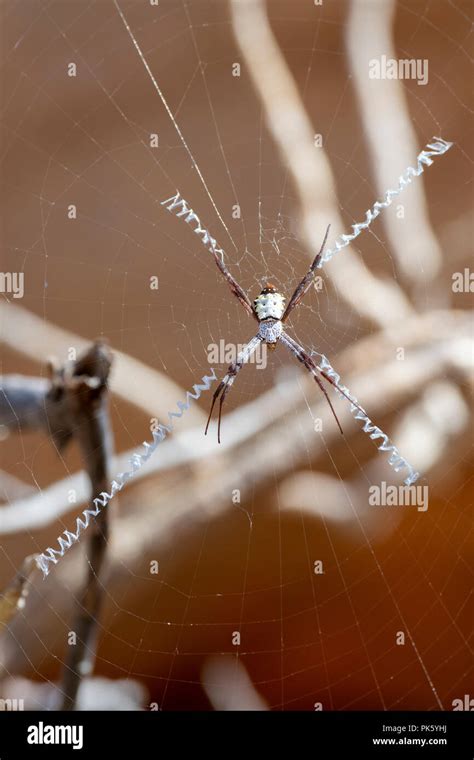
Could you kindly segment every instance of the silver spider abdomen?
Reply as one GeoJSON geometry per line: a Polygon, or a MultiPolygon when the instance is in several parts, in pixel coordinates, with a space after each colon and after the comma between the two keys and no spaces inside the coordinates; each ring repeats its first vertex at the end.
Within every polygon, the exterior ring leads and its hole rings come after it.
{"type": "Polygon", "coordinates": [[[259,330],[259,335],[263,341],[269,344],[273,344],[277,342],[282,335],[283,327],[281,321],[279,320],[268,319],[260,323],[259,330]]]}
{"type": "Polygon", "coordinates": [[[263,320],[268,318],[272,318],[278,320],[282,318],[285,308],[285,299],[279,292],[262,292],[254,301],[255,311],[259,320],[263,320]]]}

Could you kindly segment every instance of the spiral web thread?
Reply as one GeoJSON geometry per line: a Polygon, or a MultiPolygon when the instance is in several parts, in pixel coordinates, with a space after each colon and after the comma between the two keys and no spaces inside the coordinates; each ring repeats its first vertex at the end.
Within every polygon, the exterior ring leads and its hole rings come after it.
{"type": "Polygon", "coordinates": [[[203,244],[210,252],[219,254],[223,263],[224,252],[223,249],[217,246],[216,240],[212,237],[207,229],[202,228],[200,220],[196,213],[191,209],[185,199],[180,194],[178,190],[175,195],[161,202],[161,205],[165,206],[168,211],[173,212],[179,218],[184,217],[184,221],[189,224],[194,223],[196,224],[194,232],[201,236],[203,244]]]}
{"type": "MultiPolygon", "coordinates": [[[[397,188],[387,190],[383,201],[376,201],[372,207],[366,211],[366,217],[364,222],[356,223],[352,225],[353,232],[349,234],[344,233],[337,238],[333,248],[324,252],[317,266],[321,268],[327,262],[339,251],[344,248],[360,235],[362,231],[368,229],[372,222],[378,217],[382,210],[389,207],[395,198],[407,187],[411,184],[414,178],[419,176],[424,172],[425,166],[430,166],[434,163],[432,157],[442,155],[452,147],[453,143],[438,137],[433,137],[431,142],[417,155],[417,169],[410,166],[400,175],[397,188]]],[[[217,244],[215,239],[210,235],[209,231],[201,226],[200,219],[177,190],[175,195],[161,202],[169,212],[174,212],[178,218],[183,218],[186,223],[190,224],[195,223],[194,232],[201,236],[203,244],[213,253],[218,253],[223,260],[224,252],[217,244]]]]}
{"type": "Polygon", "coordinates": [[[431,143],[427,144],[426,148],[419,153],[417,157],[417,169],[409,166],[398,179],[398,188],[386,190],[384,201],[376,201],[370,210],[366,210],[366,218],[364,222],[358,223],[352,225],[353,232],[350,234],[343,234],[337,239],[333,248],[325,251],[317,267],[320,268],[334,256],[339,251],[351,243],[354,239],[358,237],[363,230],[367,229],[370,225],[378,216],[383,209],[390,206],[394,198],[398,196],[405,188],[411,184],[413,178],[420,176],[424,171],[425,166],[431,166],[433,162],[432,157],[445,154],[454,144],[438,137],[433,137],[431,143]]]}
{"type": "Polygon", "coordinates": [[[97,497],[93,499],[94,508],[86,508],[76,520],[76,529],[74,533],[66,529],[57,540],[59,549],[48,547],[44,553],[37,555],[36,563],[43,573],[44,578],[49,574],[49,563],[57,564],[59,560],[73,544],[79,541],[81,535],[88,527],[92,518],[96,517],[99,513],[124,486],[150,458],[158,446],[174,428],[173,418],[179,419],[190,407],[191,401],[199,399],[203,391],[208,391],[212,383],[216,378],[215,369],[210,369],[211,374],[203,377],[201,383],[193,385],[193,390],[186,393],[186,401],[177,401],[178,412],[174,411],[168,412],[169,425],[160,424],[152,433],[153,437],[153,443],[143,442],[144,453],[137,453],[130,459],[131,469],[120,473],[112,482],[108,493],[104,491],[97,497]]]}
{"type": "MultiPolygon", "coordinates": [[[[408,167],[398,179],[398,189],[390,189],[386,192],[384,201],[376,201],[372,208],[366,211],[366,218],[364,222],[352,225],[353,232],[349,234],[343,234],[337,239],[333,249],[329,249],[324,253],[318,265],[319,269],[340,250],[345,247],[352,241],[375,220],[383,209],[389,207],[394,199],[412,182],[413,178],[421,175],[424,171],[424,167],[432,165],[434,156],[443,155],[454,143],[435,137],[417,157],[417,168],[408,167]]],[[[411,464],[402,456],[397,448],[380,428],[372,423],[369,417],[361,412],[355,404],[350,407],[357,420],[363,421],[363,431],[369,435],[372,440],[382,439],[382,442],[377,444],[377,448],[381,451],[391,452],[388,461],[397,473],[403,469],[408,469],[408,474],[404,481],[407,486],[414,484],[419,477],[419,473],[415,471],[411,464]]],[[[201,220],[177,190],[175,195],[161,202],[164,207],[179,218],[183,218],[185,223],[194,225],[194,232],[200,236],[204,245],[210,252],[219,254],[223,261],[224,251],[218,247],[215,239],[210,235],[209,231],[201,226],[201,220]]],[[[340,384],[340,377],[333,368],[325,356],[321,354],[321,361],[319,367],[330,375],[339,390],[347,394],[353,401],[358,403],[356,399],[345,386],[340,384]]],[[[341,398],[345,395],[340,392],[341,398]]]]}
{"type": "MultiPolygon", "coordinates": [[[[173,418],[180,418],[189,408],[191,400],[197,400],[203,392],[209,390],[211,383],[217,378],[213,368],[211,374],[202,378],[202,382],[193,386],[193,392],[187,392],[185,402],[176,402],[180,412],[168,412],[169,425],[160,425],[153,433],[153,443],[143,442],[144,453],[135,455],[130,459],[131,469],[121,473],[112,481],[109,493],[103,492],[93,500],[94,508],[85,509],[77,519],[75,532],[65,530],[57,540],[59,548],[48,547],[44,553],[37,555],[36,562],[45,577],[49,574],[49,563],[57,564],[71,546],[79,541],[81,535],[88,527],[92,518],[96,517],[99,513],[149,459],[159,444],[173,430],[173,418]]],[[[397,188],[387,190],[384,201],[376,201],[372,208],[366,211],[366,221],[352,225],[352,234],[343,234],[337,239],[334,248],[326,250],[318,264],[319,268],[353,240],[375,220],[383,209],[391,205],[392,201],[417,177],[423,173],[425,166],[431,166],[434,156],[443,155],[454,143],[435,137],[417,157],[417,168],[408,167],[399,178],[397,188]]],[[[355,406],[351,404],[351,411],[357,419],[363,421],[363,430],[372,440],[383,439],[376,447],[381,451],[391,452],[388,461],[396,472],[407,468],[408,474],[404,481],[407,486],[412,485],[420,476],[391,442],[388,436],[355,406]]],[[[197,215],[177,191],[175,195],[160,203],[188,224],[195,223],[194,232],[200,236],[203,243],[210,252],[219,255],[224,261],[224,253],[207,229],[203,228],[197,215]]],[[[321,357],[320,368],[327,372],[339,388],[356,401],[347,388],[340,384],[340,377],[323,354],[321,357]]]]}
{"type": "Polygon", "coordinates": [[[347,402],[347,396],[352,401],[351,406],[351,412],[357,420],[363,421],[363,432],[367,433],[372,440],[382,439],[382,443],[377,443],[377,448],[381,451],[391,452],[388,461],[389,465],[392,466],[397,473],[403,469],[408,469],[408,474],[404,480],[405,486],[410,486],[414,484],[420,475],[404,457],[402,457],[397,447],[391,442],[389,438],[378,426],[374,425],[366,413],[361,410],[358,400],[341,381],[340,375],[334,369],[324,354],[318,354],[321,358],[318,368],[331,377],[336,386],[336,390],[343,399],[344,397],[347,402]]]}

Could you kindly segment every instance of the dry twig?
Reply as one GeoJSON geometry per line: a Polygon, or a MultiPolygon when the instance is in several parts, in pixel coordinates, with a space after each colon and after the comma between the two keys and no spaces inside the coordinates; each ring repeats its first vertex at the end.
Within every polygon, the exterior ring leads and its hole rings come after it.
{"type": "MultiPolygon", "coordinates": [[[[277,145],[298,193],[303,233],[310,258],[319,249],[326,227],[329,222],[333,231],[343,231],[344,227],[336,201],[335,185],[330,164],[323,149],[314,147],[314,129],[302,103],[295,83],[273,34],[263,0],[231,0],[232,21],[237,42],[249,71],[256,91],[263,105],[268,127],[277,145]]],[[[341,296],[357,312],[378,326],[386,326],[410,315],[413,307],[397,284],[375,277],[349,246],[340,256],[336,256],[325,269],[341,296]]]]}
{"type": "MultiPolygon", "coordinates": [[[[48,433],[57,449],[61,451],[72,438],[76,439],[80,448],[90,486],[89,499],[100,493],[109,484],[112,440],[107,401],[107,384],[112,360],[110,351],[105,344],[97,342],[76,361],[62,366],[52,362],[49,366],[50,380],[16,376],[3,378],[0,399],[0,423],[11,429],[41,430],[48,433]]],[[[103,587],[98,578],[103,566],[108,538],[109,510],[104,510],[91,525],[87,540],[88,577],[78,599],[78,611],[73,628],[77,637],[77,644],[71,648],[64,668],[62,689],[64,696],[63,709],[73,709],[82,675],[91,671],[95,648],[95,634],[103,587]]],[[[18,578],[6,593],[4,604],[12,617],[14,611],[12,604],[17,594],[21,594],[24,583],[24,572],[20,571],[18,578]]]]}
{"type": "MultiPolygon", "coordinates": [[[[89,344],[87,340],[76,334],[61,328],[41,318],[12,302],[5,304],[0,302],[1,341],[15,351],[19,352],[33,360],[43,363],[45,354],[60,356],[65,355],[72,346],[78,352],[87,350],[89,344]]],[[[149,417],[160,417],[166,415],[167,411],[184,392],[182,388],[165,374],[144,364],[130,355],[114,349],[114,372],[110,384],[110,390],[118,397],[140,409],[149,417]],[[160,393],[157,397],[156,389],[159,384],[160,393]]],[[[197,407],[193,407],[189,412],[187,424],[197,424],[205,419],[204,413],[197,407]]],[[[44,381],[32,379],[32,385],[41,385],[44,381]]]]}
{"type": "MultiPolygon", "coordinates": [[[[417,138],[409,112],[401,80],[380,80],[368,78],[368,59],[379,59],[383,55],[390,59],[397,57],[393,37],[393,27],[395,4],[393,0],[377,3],[360,0],[353,0],[350,7],[347,41],[350,63],[362,118],[369,145],[378,192],[381,196],[404,167],[408,166],[418,151],[417,138]]],[[[404,217],[401,221],[396,217],[394,208],[387,211],[382,218],[391,246],[400,269],[409,280],[426,282],[437,274],[441,263],[441,249],[429,222],[427,204],[422,183],[414,183],[411,188],[409,201],[404,209],[404,217]]]]}
{"type": "Polygon", "coordinates": [[[5,590],[0,595],[0,626],[8,624],[15,615],[17,611],[24,607],[25,601],[33,575],[37,570],[34,555],[28,555],[24,560],[18,572],[5,590]]]}
{"type": "MultiPolygon", "coordinates": [[[[289,380],[228,415],[227,433],[219,452],[215,443],[204,444],[202,427],[178,433],[160,446],[160,456],[150,462],[144,475],[149,478],[139,489],[140,511],[117,518],[109,550],[110,572],[106,588],[112,597],[118,594],[126,572],[140,572],[147,557],[154,556],[160,543],[166,542],[175,530],[194,521],[207,520],[236,507],[229,498],[235,483],[240,484],[242,504],[257,489],[286,476],[308,460],[308,451],[313,460],[340,439],[337,430],[327,415],[326,405],[315,392],[314,383],[298,372],[295,379],[289,380]],[[174,461],[176,478],[166,493],[156,488],[156,481],[150,474],[172,468],[174,461]],[[312,415],[323,419],[324,438],[314,433],[311,422],[312,415]],[[180,467],[175,463],[184,452],[180,467]],[[231,423],[235,416],[240,425],[231,423]]],[[[472,372],[470,357],[472,350],[471,315],[461,311],[420,315],[404,324],[401,337],[406,348],[405,362],[399,362],[394,358],[401,332],[395,330],[392,336],[384,331],[370,336],[347,349],[338,357],[337,364],[352,390],[361,398],[370,398],[370,411],[375,419],[391,408],[401,409],[415,398],[430,381],[450,376],[466,383],[472,372]]],[[[74,552],[65,556],[48,583],[48,601],[57,615],[66,615],[70,596],[78,592],[81,556],[74,552]]],[[[51,622],[44,613],[44,601],[36,596],[31,601],[31,613],[37,620],[34,633],[17,620],[13,633],[27,642],[29,656],[34,658],[41,640],[47,640],[51,622]],[[42,614],[35,617],[35,605],[41,605],[42,614]]],[[[9,670],[16,669],[22,656],[14,642],[3,639],[1,656],[9,670]]],[[[360,435],[360,429],[351,416],[345,402],[338,401],[338,411],[347,436],[360,435]]],[[[435,466],[443,452],[442,447],[431,461],[431,467],[435,466]]],[[[248,521],[250,516],[239,509],[241,519],[248,521]]],[[[42,598],[44,593],[41,581],[36,588],[42,598]]],[[[462,457],[461,440],[455,456],[462,457]]],[[[370,479],[372,461],[366,473],[370,479]]]]}

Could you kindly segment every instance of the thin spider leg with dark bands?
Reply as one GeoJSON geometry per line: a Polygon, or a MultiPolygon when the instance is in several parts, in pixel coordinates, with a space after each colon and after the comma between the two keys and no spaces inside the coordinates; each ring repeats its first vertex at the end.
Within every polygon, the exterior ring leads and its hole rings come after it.
{"type": "Polygon", "coordinates": [[[313,376],[324,395],[332,412],[341,433],[344,435],[343,430],[338,418],[328,394],[321,381],[317,375],[312,371],[313,376]]]}
{"type": "Polygon", "coordinates": [[[360,411],[365,415],[367,414],[364,409],[346,393],[339,387],[327,373],[314,363],[317,369],[327,382],[328,382],[340,393],[352,404],[360,411]]]}
{"type": "Polygon", "coordinates": [[[212,415],[212,414],[216,401],[220,394],[225,384],[224,380],[220,382],[220,383],[213,395],[212,403],[211,406],[205,430],[205,435],[207,435],[208,429],[212,415]]]}
{"type": "Polygon", "coordinates": [[[224,379],[219,385],[214,394],[205,430],[205,436],[207,434],[214,407],[217,400],[219,397],[218,426],[218,443],[220,443],[221,419],[222,411],[222,407],[226,396],[232,386],[233,381],[243,365],[229,365],[228,373],[224,379]]]}
{"type": "Polygon", "coordinates": [[[328,394],[317,374],[317,367],[308,354],[295,342],[288,338],[288,336],[284,333],[281,339],[286,346],[305,367],[312,375],[315,381],[324,395],[335,419],[341,433],[344,434],[343,430],[328,394]]]}
{"type": "Polygon", "coordinates": [[[298,343],[286,333],[282,333],[282,340],[295,352],[302,352],[310,363],[312,367],[324,377],[336,390],[365,415],[367,414],[364,409],[355,401],[341,388],[335,383],[329,375],[317,365],[309,354],[304,350],[302,346],[298,343]]]}
{"type": "Polygon", "coordinates": [[[222,408],[226,397],[231,387],[228,383],[225,387],[220,398],[219,406],[218,423],[218,442],[220,445],[221,420],[222,412],[222,408]]]}
{"type": "Polygon", "coordinates": [[[248,295],[235,279],[224,263],[223,258],[223,253],[221,250],[222,258],[219,254],[220,249],[210,248],[211,252],[213,255],[219,270],[228,283],[232,293],[233,293],[251,316],[252,316],[259,321],[248,295]]]}
{"type": "Polygon", "coordinates": [[[220,444],[221,417],[222,413],[222,407],[225,399],[238,373],[249,360],[251,356],[262,341],[261,337],[257,335],[249,341],[249,342],[239,353],[235,362],[231,363],[228,368],[227,373],[219,385],[214,393],[210,411],[205,430],[206,436],[216,401],[220,397],[219,404],[218,427],[218,441],[220,444]]]}
{"type": "Polygon", "coordinates": [[[289,301],[282,318],[283,323],[285,321],[293,310],[300,302],[311,286],[314,276],[315,271],[322,257],[330,229],[330,225],[328,225],[321,247],[310,268],[295,290],[289,301]]]}
{"type": "MultiPolygon", "coordinates": [[[[316,378],[318,372],[342,395],[352,404],[364,414],[366,414],[365,410],[334,382],[330,376],[316,364],[310,355],[295,341],[286,333],[284,332],[280,339],[294,354],[316,378]]],[[[332,409],[332,403],[328,400],[332,409]]],[[[340,430],[342,428],[338,422],[340,430]]],[[[324,389],[325,394],[327,398],[327,395],[324,389]]],[[[321,384],[319,380],[318,385],[321,384]]],[[[335,414],[333,409],[334,416],[335,414]]]]}

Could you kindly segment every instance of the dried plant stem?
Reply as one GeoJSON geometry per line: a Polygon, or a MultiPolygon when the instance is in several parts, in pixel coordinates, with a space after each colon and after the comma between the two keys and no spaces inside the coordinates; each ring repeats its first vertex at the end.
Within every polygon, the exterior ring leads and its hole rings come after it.
{"type": "MultiPolygon", "coordinates": [[[[111,353],[105,344],[97,342],[78,359],[63,366],[50,362],[50,379],[10,376],[2,379],[0,398],[0,423],[10,430],[40,430],[48,434],[56,448],[61,451],[72,438],[77,441],[88,478],[91,498],[105,490],[110,480],[112,444],[107,398],[107,385],[111,364],[111,353]]],[[[104,510],[91,525],[86,544],[88,571],[83,587],[78,590],[77,612],[72,628],[76,636],[75,645],[71,646],[64,667],[61,686],[63,697],[62,709],[73,710],[82,676],[91,671],[95,653],[97,625],[101,605],[103,585],[100,577],[105,560],[109,529],[110,510],[104,510]]],[[[10,604],[8,608],[10,619],[15,611],[10,604]]]]}
{"type": "MultiPolygon", "coordinates": [[[[44,357],[50,354],[60,356],[65,355],[71,346],[75,347],[78,353],[87,350],[89,344],[84,338],[77,334],[59,327],[51,322],[39,317],[16,303],[0,303],[0,323],[2,324],[1,343],[6,346],[36,362],[44,363],[44,357]]],[[[109,383],[109,389],[117,398],[122,399],[144,413],[149,418],[163,416],[177,398],[183,394],[183,389],[163,372],[157,370],[126,353],[114,349],[114,371],[109,383]],[[159,385],[161,391],[157,399],[156,388],[159,385]]],[[[193,425],[206,420],[205,414],[196,405],[190,411],[185,424],[193,425]]],[[[32,378],[31,382],[45,391],[45,381],[40,378],[32,378]]],[[[24,383],[29,379],[23,378],[24,383]]]]}
{"type": "MultiPolygon", "coordinates": [[[[372,58],[396,58],[394,39],[394,25],[396,6],[394,0],[377,3],[369,3],[364,0],[353,0],[350,6],[346,37],[349,61],[361,116],[369,147],[378,193],[382,195],[404,167],[410,165],[418,151],[418,142],[401,81],[397,79],[389,80],[369,79],[368,74],[368,49],[372,58]]],[[[399,268],[407,279],[413,283],[420,282],[424,285],[438,273],[442,259],[441,249],[430,223],[424,188],[422,182],[414,182],[411,188],[409,202],[405,203],[403,223],[397,217],[394,209],[384,213],[382,221],[399,268]]]]}
{"type": "MultiPolygon", "coordinates": [[[[109,545],[107,591],[112,597],[118,593],[128,573],[140,572],[145,560],[178,529],[195,521],[208,520],[232,508],[244,521],[252,517],[231,502],[229,496],[238,481],[241,485],[242,504],[259,488],[273,483],[307,462],[309,451],[313,461],[341,438],[329,417],[325,404],[316,392],[313,381],[296,371],[296,379],[277,386],[225,418],[226,436],[219,451],[216,441],[205,446],[202,426],[194,430],[180,432],[162,444],[160,456],[152,461],[129,498],[140,501],[141,509],[114,521],[114,533],[109,545]],[[174,485],[162,493],[156,486],[156,475],[163,472],[174,462],[174,485]],[[310,415],[323,419],[324,438],[314,432],[310,415]],[[232,415],[239,415],[240,437],[233,430],[232,415]]],[[[402,373],[394,351],[401,336],[395,329],[392,336],[385,331],[370,336],[345,350],[334,363],[354,392],[362,398],[371,398],[368,407],[376,420],[391,408],[405,409],[432,380],[455,378],[468,390],[467,383],[472,374],[472,317],[469,313],[441,311],[418,316],[403,326],[402,343],[407,349],[402,373]]],[[[80,594],[81,555],[77,552],[72,552],[61,561],[48,583],[48,609],[53,609],[55,615],[66,615],[70,596],[64,594],[64,583],[68,584],[69,594],[80,594]]],[[[39,579],[36,587],[40,593],[31,597],[29,611],[36,619],[34,632],[18,616],[13,623],[15,639],[21,638],[31,658],[37,657],[40,640],[47,640],[54,622],[45,611],[43,581],[39,579]]],[[[13,640],[3,639],[0,645],[0,655],[11,672],[21,666],[23,656],[13,640]]],[[[357,424],[349,421],[350,415],[347,403],[340,401],[340,417],[346,436],[361,435],[357,424]]],[[[455,455],[458,460],[471,442],[467,436],[457,444],[455,455]]],[[[439,465],[444,448],[440,447],[439,452],[429,465],[431,470],[439,465]]],[[[379,478],[388,470],[386,463],[380,458],[379,478]]],[[[61,489],[64,495],[66,480],[61,489]]]]}
{"type": "MultiPolygon", "coordinates": [[[[110,478],[110,466],[112,450],[112,438],[109,418],[106,387],[112,357],[100,347],[85,355],[76,365],[72,373],[63,379],[65,392],[69,396],[71,410],[77,421],[75,432],[89,478],[92,498],[106,488],[110,478]]],[[[105,559],[109,533],[110,510],[103,510],[92,523],[86,541],[86,552],[88,567],[86,579],[77,601],[77,612],[71,628],[76,635],[76,641],[70,649],[64,665],[60,687],[62,692],[62,710],[71,710],[75,708],[78,691],[82,677],[92,671],[97,641],[97,627],[103,592],[102,571],[105,559]]]]}
{"type": "MultiPolygon", "coordinates": [[[[262,104],[268,128],[277,146],[298,195],[303,236],[311,259],[319,248],[327,224],[331,223],[332,232],[345,229],[337,204],[335,183],[330,163],[323,148],[314,149],[314,130],[286,61],[272,31],[264,0],[230,0],[233,28],[237,43],[249,72],[256,92],[262,104]]],[[[337,255],[325,269],[343,299],[357,312],[377,326],[385,326],[410,316],[413,310],[405,294],[398,285],[375,276],[349,246],[342,257],[337,255]]]]}

